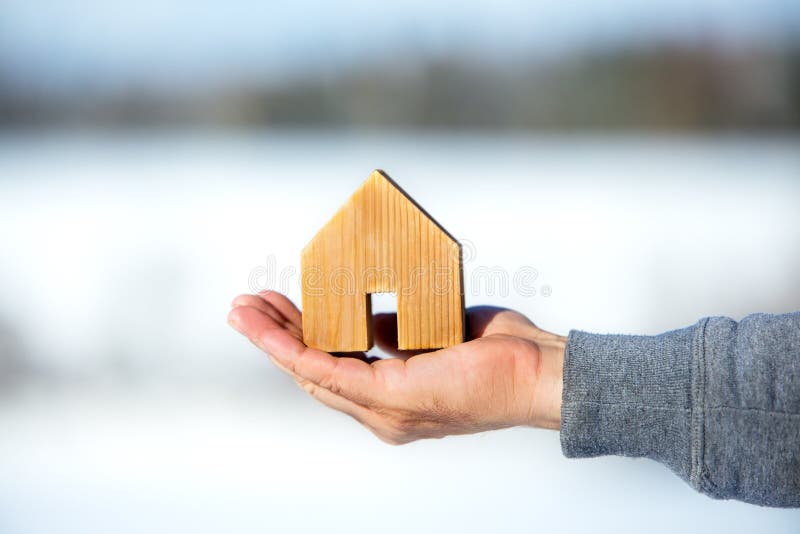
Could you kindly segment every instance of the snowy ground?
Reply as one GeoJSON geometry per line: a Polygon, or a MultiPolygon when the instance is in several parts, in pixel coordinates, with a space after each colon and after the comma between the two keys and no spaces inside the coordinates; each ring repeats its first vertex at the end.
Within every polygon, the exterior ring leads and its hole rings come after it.
{"type": "Polygon", "coordinates": [[[0,310],[0,359],[22,361],[29,367],[3,382],[0,412],[0,532],[347,531],[526,531],[556,526],[619,532],[697,530],[699,524],[727,532],[796,532],[800,513],[711,500],[696,494],[665,468],[649,461],[612,458],[577,461],[561,458],[557,433],[519,429],[392,448],[381,444],[345,417],[317,407],[225,325],[230,298],[252,288],[281,287],[298,297],[298,251],[372,168],[384,168],[470,250],[465,274],[468,304],[489,303],[519,308],[547,329],[653,333],[687,325],[704,315],[723,314],[739,318],[752,311],[782,312],[800,308],[800,154],[798,138],[619,138],[285,132],[276,134],[4,136],[0,138],[0,310]],[[522,268],[536,269],[535,296],[516,291],[512,277],[522,268]],[[509,277],[506,291],[474,276],[486,268],[509,277]]]}

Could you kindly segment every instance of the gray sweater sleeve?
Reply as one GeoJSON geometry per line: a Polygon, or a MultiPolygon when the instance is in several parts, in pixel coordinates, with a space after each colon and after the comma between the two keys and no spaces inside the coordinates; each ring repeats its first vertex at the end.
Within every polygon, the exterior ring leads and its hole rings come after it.
{"type": "Polygon", "coordinates": [[[705,318],[691,327],[654,336],[601,335],[575,331],[570,332],[565,356],[561,435],[562,450],[567,457],[618,455],[650,458],[663,463],[699,491],[716,498],[731,498],[769,506],[800,506],[800,312],[782,315],[754,314],[738,322],[724,317],[705,318]]]}

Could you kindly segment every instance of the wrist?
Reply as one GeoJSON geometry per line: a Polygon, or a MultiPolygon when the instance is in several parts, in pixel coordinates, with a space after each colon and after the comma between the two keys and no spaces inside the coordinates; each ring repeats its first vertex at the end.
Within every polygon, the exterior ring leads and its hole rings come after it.
{"type": "Polygon", "coordinates": [[[542,332],[535,340],[539,350],[539,361],[530,419],[527,424],[534,427],[559,430],[561,425],[561,412],[563,385],[563,368],[567,341],[566,337],[546,332],[542,332]]]}

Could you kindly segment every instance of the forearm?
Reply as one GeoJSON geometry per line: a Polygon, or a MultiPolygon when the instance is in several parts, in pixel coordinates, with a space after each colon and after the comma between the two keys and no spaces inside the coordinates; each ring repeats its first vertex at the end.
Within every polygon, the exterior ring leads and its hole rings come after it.
{"type": "Polygon", "coordinates": [[[692,327],[655,336],[596,335],[573,330],[568,339],[564,367],[561,432],[562,448],[567,457],[585,457],[609,454],[646,457],[662,462],[700,491],[718,498],[735,498],[751,502],[779,506],[800,506],[800,313],[776,316],[754,315],[738,323],[726,318],[707,318],[692,327]]]}

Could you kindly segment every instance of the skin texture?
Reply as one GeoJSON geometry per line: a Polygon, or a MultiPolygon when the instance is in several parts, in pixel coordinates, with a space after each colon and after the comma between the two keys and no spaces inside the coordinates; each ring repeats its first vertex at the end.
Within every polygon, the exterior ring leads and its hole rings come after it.
{"type": "Polygon", "coordinates": [[[401,444],[424,438],[438,438],[454,434],[466,434],[520,425],[556,429],[560,426],[563,358],[566,338],[541,330],[520,313],[503,308],[478,307],[467,309],[467,342],[445,349],[423,353],[397,350],[396,314],[378,314],[372,317],[376,344],[395,357],[386,359],[372,358],[363,353],[332,354],[307,347],[302,341],[302,314],[283,294],[268,291],[253,295],[241,295],[234,300],[228,318],[229,324],[267,354],[275,365],[292,377],[311,396],[326,405],[351,416],[388,444],[401,444]]]}

